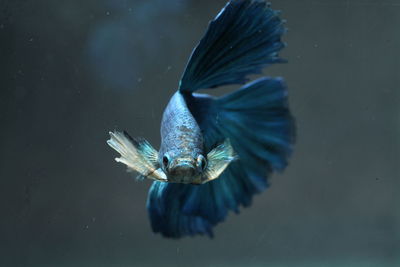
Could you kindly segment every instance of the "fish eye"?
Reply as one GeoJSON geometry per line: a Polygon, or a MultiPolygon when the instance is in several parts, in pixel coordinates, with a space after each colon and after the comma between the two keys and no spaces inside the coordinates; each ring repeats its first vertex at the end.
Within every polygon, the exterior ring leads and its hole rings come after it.
{"type": "Polygon", "coordinates": [[[168,167],[169,161],[168,157],[165,155],[164,155],[162,160],[163,166],[165,169],[168,167]]]}
{"type": "Polygon", "coordinates": [[[199,155],[197,159],[197,165],[200,169],[204,171],[205,167],[206,169],[207,162],[204,156],[203,155],[199,155]]]}

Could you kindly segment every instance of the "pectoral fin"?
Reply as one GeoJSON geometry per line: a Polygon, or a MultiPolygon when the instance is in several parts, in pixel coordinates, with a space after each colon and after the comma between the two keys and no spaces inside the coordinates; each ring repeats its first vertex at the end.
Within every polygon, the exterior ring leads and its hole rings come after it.
{"type": "Polygon", "coordinates": [[[121,162],[127,166],[129,171],[135,171],[139,173],[139,178],[145,177],[151,179],[161,181],[167,181],[167,177],[161,168],[159,168],[158,157],[158,153],[146,140],[142,139],[135,139],[131,137],[125,132],[119,132],[115,131],[110,133],[110,139],[106,142],[115,150],[122,155],[121,157],[114,159],[118,162],[121,162]]]}
{"type": "Polygon", "coordinates": [[[213,149],[207,154],[208,163],[205,171],[202,178],[202,182],[203,184],[207,182],[211,181],[219,177],[220,175],[228,166],[233,160],[238,159],[230,143],[229,139],[226,139],[224,142],[213,149]]]}

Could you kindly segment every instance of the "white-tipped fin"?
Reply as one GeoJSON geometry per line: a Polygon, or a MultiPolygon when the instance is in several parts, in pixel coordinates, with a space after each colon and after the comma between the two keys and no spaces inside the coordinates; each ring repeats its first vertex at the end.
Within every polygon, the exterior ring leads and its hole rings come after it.
{"type": "Polygon", "coordinates": [[[233,149],[228,138],[224,142],[213,149],[207,154],[208,163],[205,171],[202,178],[202,182],[203,184],[207,182],[211,181],[219,177],[221,173],[225,170],[232,161],[238,158],[233,149]]]}
{"type": "Polygon", "coordinates": [[[140,140],[131,138],[127,133],[124,133],[115,131],[113,132],[109,132],[110,138],[107,142],[108,145],[121,154],[121,157],[114,159],[118,162],[125,164],[128,168],[129,171],[133,170],[139,173],[139,177],[144,177],[155,180],[162,181],[167,181],[167,177],[161,168],[159,168],[157,159],[158,157],[158,153],[146,140],[142,139],[140,140]]]}

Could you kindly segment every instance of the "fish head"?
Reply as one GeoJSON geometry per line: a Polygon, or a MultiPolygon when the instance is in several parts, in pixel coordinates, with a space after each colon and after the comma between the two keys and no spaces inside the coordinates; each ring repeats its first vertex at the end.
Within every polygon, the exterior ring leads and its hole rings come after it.
{"type": "Polygon", "coordinates": [[[202,154],[193,154],[174,156],[170,153],[165,153],[162,158],[162,167],[168,178],[168,182],[172,182],[190,184],[197,184],[201,181],[202,174],[205,169],[207,164],[206,159],[202,154]]]}

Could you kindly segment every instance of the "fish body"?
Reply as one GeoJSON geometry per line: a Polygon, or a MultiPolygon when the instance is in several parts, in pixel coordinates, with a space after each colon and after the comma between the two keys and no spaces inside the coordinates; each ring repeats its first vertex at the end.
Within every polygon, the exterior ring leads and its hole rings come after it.
{"type": "Polygon", "coordinates": [[[168,175],[168,180],[172,182],[191,183],[201,183],[201,173],[205,165],[205,155],[203,137],[199,126],[196,120],[188,108],[184,97],[181,92],[177,91],[172,97],[164,112],[161,124],[161,145],[159,153],[160,164],[168,175]]]}
{"type": "Polygon", "coordinates": [[[154,180],[149,192],[147,207],[153,231],[166,237],[175,238],[191,235],[213,235],[213,227],[225,219],[229,211],[238,212],[240,206],[249,206],[254,194],[261,192],[267,188],[270,172],[283,170],[287,165],[294,141],[294,120],[289,111],[286,86],[282,78],[263,77],[248,83],[247,75],[260,73],[263,68],[271,64],[284,62],[277,54],[284,46],[281,37],[285,29],[277,11],[272,10],[263,0],[231,0],[210,23],[204,36],[192,53],[179,84],[179,88],[171,98],[163,114],[161,125],[161,145],[158,152],[146,140],[131,137],[125,132],[111,132],[108,144],[122,155],[115,160],[128,166],[129,170],[137,171],[140,177],[154,180]],[[196,93],[200,89],[210,89],[229,84],[246,84],[239,89],[220,97],[196,93]]]}

